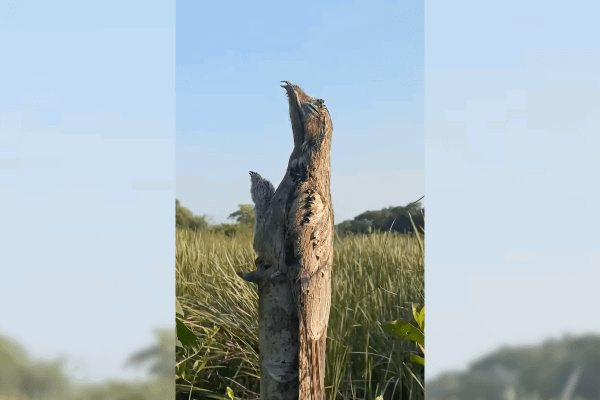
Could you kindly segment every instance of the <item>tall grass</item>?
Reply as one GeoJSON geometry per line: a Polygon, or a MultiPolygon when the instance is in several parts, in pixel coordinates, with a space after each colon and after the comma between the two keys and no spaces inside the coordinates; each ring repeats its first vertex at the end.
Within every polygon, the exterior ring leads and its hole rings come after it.
{"type": "MultiPolygon", "coordinates": [[[[424,399],[423,390],[411,375],[408,367],[410,354],[415,354],[415,345],[385,333],[380,324],[394,320],[412,318],[411,303],[424,303],[424,254],[417,238],[391,233],[376,233],[335,239],[332,279],[332,304],[328,331],[326,381],[328,399],[372,399],[381,394],[386,399],[424,399]]],[[[188,361],[186,369],[193,379],[177,381],[178,398],[188,398],[191,390],[193,398],[222,398],[227,387],[232,387],[237,398],[259,398],[258,329],[258,298],[255,286],[240,279],[234,272],[253,270],[255,256],[252,246],[252,232],[240,232],[234,237],[213,233],[176,230],[176,294],[184,310],[186,323],[204,342],[204,349],[188,361]],[[202,370],[194,369],[194,359],[206,361],[202,370]],[[218,329],[213,341],[207,341],[211,333],[218,329]]],[[[179,362],[184,358],[180,348],[177,355],[179,362]]]]}

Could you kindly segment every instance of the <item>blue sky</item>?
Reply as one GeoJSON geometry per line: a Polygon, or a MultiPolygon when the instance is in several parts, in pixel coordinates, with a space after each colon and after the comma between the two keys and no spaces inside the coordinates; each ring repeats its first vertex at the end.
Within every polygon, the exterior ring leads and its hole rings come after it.
{"type": "Polygon", "coordinates": [[[248,170],[256,171],[277,186],[283,177],[293,145],[287,99],[279,81],[287,80],[300,85],[312,96],[324,99],[331,114],[333,125],[331,188],[336,222],[351,219],[364,211],[408,204],[424,194],[423,113],[423,1],[394,2],[366,1],[303,2],[302,7],[286,2],[234,3],[177,1],[177,198],[195,214],[208,214],[215,223],[227,222],[227,216],[238,209],[238,204],[251,204],[248,170]]]}
{"type": "Polygon", "coordinates": [[[600,220],[597,176],[600,121],[600,37],[596,23],[600,3],[591,1],[553,2],[426,1],[425,14],[425,156],[427,209],[426,298],[428,323],[426,370],[431,378],[446,370],[467,368],[469,362],[503,345],[538,344],[548,337],[560,337],[565,333],[600,332],[600,323],[593,310],[600,300],[596,286],[600,279],[600,255],[596,228],[600,220]]]}
{"type": "Polygon", "coordinates": [[[132,378],[144,372],[121,368],[128,355],[154,343],[154,328],[173,327],[174,293],[174,250],[175,128],[174,1],[83,4],[78,1],[51,3],[24,1],[4,5],[0,17],[0,34],[2,45],[2,92],[0,98],[0,190],[2,197],[0,240],[0,333],[18,341],[35,358],[66,357],[68,370],[79,379],[132,378]]]}
{"type": "Polygon", "coordinates": [[[0,189],[3,196],[0,231],[0,333],[19,340],[35,358],[67,355],[78,378],[135,377],[135,371],[121,370],[121,364],[130,353],[153,343],[152,328],[172,325],[174,282],[174,195],[197,214],[211,214],[219,223],[241,203],[249,203],[247,170],[255,170],[279,184],[292,144],[285,97],[278,81],[285,79],[302,85],[309,94],[324,98],[333,118],[332,189],[337,222],[366,210],[406,203],[423,195],[423,167],[425,171],[428,216],[426,286],[428,314],[427,364],[428,378],[448,369],[465,368],[470,361],[503,344],[540,343],[545,337],[600,331],[592,306],[598,303],[596,284],[600,279],[600,252],[594,227],[600,222],[597,193],[600,48],[596,25],[598,2],[577,0],[564,7],[555,2],[426,1],[424,89],[423,74],[422,51],[422,12],[415,3],[330,3],[288,10],[281,4],[236,11],[209,3],[181,15],[187,33],[177,32],[177,61],[175,57],[174,2],[106,4],[18,2],[3,8],[0,17],[3,58],[3,85],[0,101],[0,189]],[[306,24],[291,21],[305,9],[306,24]],[[417,134],[425,124],[425,139],[417,134]]]}

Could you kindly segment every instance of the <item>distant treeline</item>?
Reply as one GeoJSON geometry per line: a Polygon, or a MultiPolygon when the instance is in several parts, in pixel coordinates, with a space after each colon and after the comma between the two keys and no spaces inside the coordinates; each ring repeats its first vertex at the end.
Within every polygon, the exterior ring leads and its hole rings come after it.
{"type": "Polygon", "coordinates": [[[426,382],[425,388],[427,400],[466,399],[504,400],[508,398],[523,399],[555,399],[562,398],[586,400],[600,399],[600,341],[600,335],[586,335],[578,337],[565,336],[562,340],[549,340],[538,346],[516,347],[512,348],[506,347],[498,350],[472,363],[466,372],[449,372],[426,382]]]}
{"type": "Polygon", "coordinates": [[[363,234],[380,231],[393,231],[399,233],[414,233],[413,223],[420,234],[424,234],[424,209],[418,201],[404,206],[391,207],[376,211],[367,211],[355,217],[354,220],[349,220],[336,225],[336,231],[340,234],[363,234]]]}
{"type": "MultiPolygon", "coordinates": [[[[132,381],[122,380],[107,380],[99,382],[93,382],[83,385],[67,373],[66,359],[46,360],[38,360],[31,357],[28,352],[15,340],[0,334],[0,399],[85,400],[128,399],[161,400],[174,397],[174,387],[170,385],[174,363],[173,346],[175,342],[175,329],[162,329],[155,331],[156,343],[150,347],[139,351],[129,357],[127,367],[148,368],[149,376],[145,379],[132,381]]],[[[92,362],[100,362],[103,360],[88,360],[92,362]]]]}
{"type": "MultiPolygon", "coordinates": [[[[366,234],[375,232],[392,231],[399,233],[414,233],[413,222],[420,234],[424,234],[424,209],[419,201],[403,206],[391,207],[376,211],[367,211],[359,215],[352,220],[345,221],[335,226],[338,235],[359,234],[366,234]]],[[[232,213],[228,217],[234,223],[214,225],[209,224],[207,215],[195,215],[185,207],[181,206],[180,201],[176,198],[176,228],[187,229],[198,231],[219,231],[231,236],[241,230],[252,229],[255,223],[253,204],[240,204],[238,210],[232,213]]]]}
{"type": "Polygon", "coordinates": [[[202,230],[206,230],[209,226],[206,215],[199,216],[192,213],[188,208],[181,206],[180,201],[176,198],[176,227],[183,229],[190,229],[195,231],[202,230]]]}
{"type": "Polygon", "coordinates": [[[206,214],[200,215],[194,215],[188,208],[181,206],[180,201],[176,198],[176,228],[185,229],[189,229],[195,231],[201,231],[220,232],[232,236],[241,231],[251,231],[255,223],[254,206],[250,204],[239,204],[239,209],[228,216],[228,219],[235,221],[232,223],[226,223],[215,225],[209,224],[209,218],[206,214]]]}

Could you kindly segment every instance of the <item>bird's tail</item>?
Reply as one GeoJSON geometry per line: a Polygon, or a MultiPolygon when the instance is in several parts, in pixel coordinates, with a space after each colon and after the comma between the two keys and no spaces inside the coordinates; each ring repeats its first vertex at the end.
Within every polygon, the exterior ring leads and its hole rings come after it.
{"type": "Polygon", "coordinates": [[[305,322],[301,320],[299,330],[299,371],[300,391],[299,398],[303,399],[320,400],[324,400],[325,396],[324,386],[326,333],[321,338],[315,339],[311,339],[308,335],[305,322]]]}

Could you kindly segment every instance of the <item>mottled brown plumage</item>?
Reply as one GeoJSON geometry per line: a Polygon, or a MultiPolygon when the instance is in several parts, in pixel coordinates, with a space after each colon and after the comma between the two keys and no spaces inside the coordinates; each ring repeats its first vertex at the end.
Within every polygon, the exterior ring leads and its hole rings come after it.
{"type": "Polygon", "coordinates": [[[284,178],[267,202],[271,191],[269,182],[252,173],[252,193],[257,218],[254,245],[257,255],[257,270],[249,273],[237,273],[245,279],[258,284],[259,304],[259,357],[261,368],[261,400],[279,399],[324,400],[325,349],[331,298],[331,272],[333,256],[333,213],[330,191],[330,151],[332,132],[331,118],[323,100],[310,97],[298,86],[284,81],[288,98],[294,145],[284,178]]]}
{"type": "Polygon", "coordinates": [[[294,192],[286,209],[285,224],[286,262],[286,276],[292,288],[292,297],[297,301],[300,333],[299,338],[299,365],[300,399],[323,400],[324,394],[325,351],[327,331],[331,300],[331,270],[333,258],[333,212],[330,191],[330,151],[332,132],[331,118],[323,100],[308,96],[298,86],[285,82],[289,101],[290,115],[296,145],[291,157],[287,172],[294,182],[293,188],[294,192]]]}

